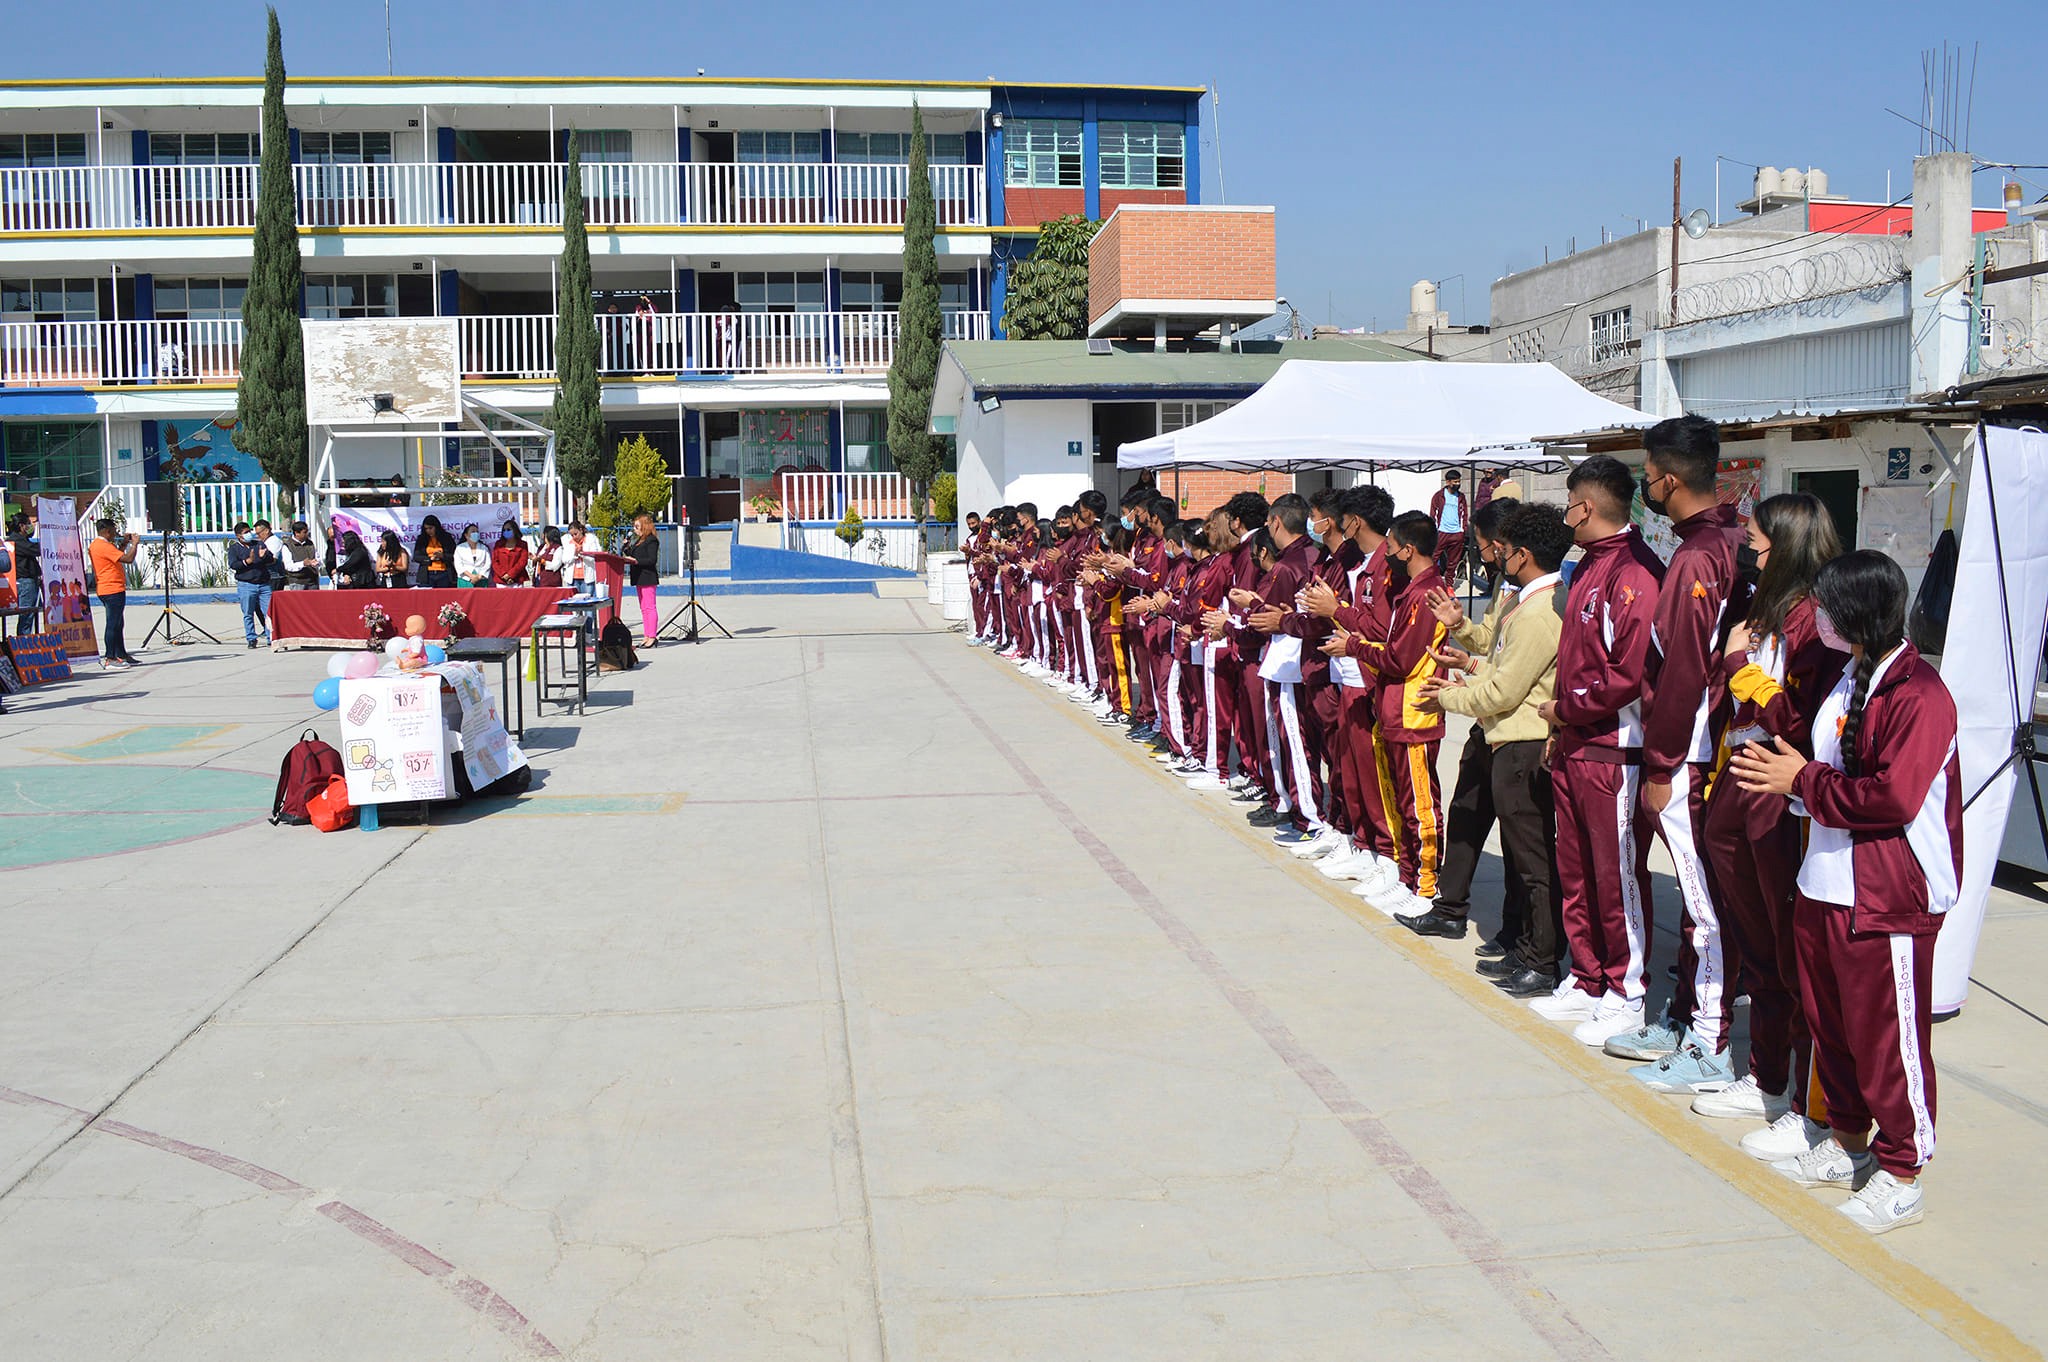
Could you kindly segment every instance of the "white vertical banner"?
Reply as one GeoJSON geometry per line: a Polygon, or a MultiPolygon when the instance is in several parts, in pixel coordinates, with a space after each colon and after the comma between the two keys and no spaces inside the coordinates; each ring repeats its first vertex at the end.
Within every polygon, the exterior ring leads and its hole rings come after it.
{"type": "Polygon", "coordinates": [[[2044,621],[2048,621],[2048,433],[1980,426],[1972,438],[1968,503],[1961,534],[1954,595],[1940,671],[1956,703],[1959,718],[1958,751],[1965,800],[1972,800],[1964,815],[1964,868],[1959,899],[1938,934],[1934,964],[1933,1007],[1937,1014],[1959,1009],[1965,1000],[1991,882],[2003,842],[2016,782],[2024,773],[2009,762],[2018,725],[2032,721],[2034,684],[2041,665],[2044,621]]]}

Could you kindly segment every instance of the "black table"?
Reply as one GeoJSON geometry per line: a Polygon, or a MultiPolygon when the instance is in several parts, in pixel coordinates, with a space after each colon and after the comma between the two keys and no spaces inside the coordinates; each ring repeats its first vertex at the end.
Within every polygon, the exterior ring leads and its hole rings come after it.
{"type": "Polygon", "coordinates": [[[541,618],[533,628],[538,661],[536,699],[537,715],[544,704],[552,702],[567,706],[574,705],[579,713],[587,713],[588,677],[585,661],[586,620],[579,615],[555,615],[541,618]],[[559,664],[562,673],[558,681],[551,673],[551,659],[559,664]]]}
{"type": "Polygon", "coordinates": [[[449,641],[444,648],[450,660],[478,662],[498,661],[500,671],[501,713],[508,714],[514,711],[502,702],[517,696],[516,721],[509,729],[514,735],[523,739],[523,640],[516,637],[473,637],[449,641]]]}

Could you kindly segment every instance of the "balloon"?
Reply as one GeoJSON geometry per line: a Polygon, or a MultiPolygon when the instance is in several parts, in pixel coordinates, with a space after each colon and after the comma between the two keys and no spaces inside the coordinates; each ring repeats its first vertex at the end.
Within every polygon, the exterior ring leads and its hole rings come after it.
{"type": "Polygon", "coordinates": [[[408,646],[408,640],[402,636],[389,639],[384,646],[384,652],[387,657],[395,659],[408,646]]]}
{"type": "Polygon", "coordinates": [[[441,646],[429,643],[424,650],[427,661],[431,664],[438,664],[447,662],[447,653],[441,646]]]}
{"type": "Polygon", "coordinates": [[[345,679],[360,680],[375,675],[380,665],[378,656],[366,652],[356,654],[348,660],[345,679]]]}
{"type": "Polygon", "coordinates": [[[327,663],[326,674],[330,677],[340,678],[345,676],[352,660],[350,654],[342,653],[331,657],[327,663]]]}
{"type": "Polygon", "coordinates": [[[338,708],[340,701],[340,679],[329,676],[318,683],[313,692],[313,700],[317,707],[324,711],[331,711],[338,708]]]}

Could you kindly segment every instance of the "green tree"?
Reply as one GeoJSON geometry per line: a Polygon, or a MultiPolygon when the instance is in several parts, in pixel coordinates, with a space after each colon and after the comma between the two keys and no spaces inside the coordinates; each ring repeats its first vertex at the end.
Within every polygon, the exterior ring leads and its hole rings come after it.
{"type": "Polygon", "coordinates": [[[597,485],[604,434],[598,368],[598,343],[577,136],[570,132],[562,202],[563,241],[558,270],[558,313],[556,343],[557,394],[545,421],[556,435],[556,472],[574,493],[587,494],[597,485]]]}
{"type": "Polygon", "coordinates": [[[649,443],[643,434],[619,442],[615,453],[614,486],[622,514],[628,519],[643,512],[658,516],[668,505],[672,489],[669,471],[662,454],[649,443]]]}
{"type": "Polygon", "coordinates": [[[268,12],[267,53],[262,111],[261,160],[249,279],[243,302],[244,337],[241,350],[234,443],[255,459],[280,490],[280,510],[289,516],[308,477],[308,448],[303,341],[299,317],[303,280],[288,129],[284,106],[285,70],[278,17],[273,7],[268,12]]]}
{"type": "Polygon", "coordinates": [[[1033,254],[1010,267],[1001,326],[1007,339],[1071,339],[1085,337],[1088,323],[1088,245],[1101,224],[1077,214],[1054,219],[1042,225],[1033,254]]]}
{"type": "Polygon", "coordinates": [[[921,110],[914,99],[904,229],[902,298],[895,355],[889,373],[888,441],[897,469],[911,481],[921,555],[928,488],[944,466],[944,439],[929,433],[938,362],[944,338],[935,247],[936,214],[921,110]]]}

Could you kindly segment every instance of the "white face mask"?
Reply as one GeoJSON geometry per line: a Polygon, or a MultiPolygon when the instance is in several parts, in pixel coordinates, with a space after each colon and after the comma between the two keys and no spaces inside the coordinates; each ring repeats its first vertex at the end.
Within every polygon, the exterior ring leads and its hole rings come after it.
{"type": "Polygon", "coordinates": [[[1824,609],[1816,607],[1814,614],[1814,622],[1817,634],[1821,642],[1830,648],[1846,654],[1852,651],[1851,644],[1838,633],[1831,618],[1824,609]]]}
{"type": "Polygon", "coordinates": [[[1311,536],[1319,540],[1326,538],[1332,527],[1332,522],[1328,520],[1319,521],[1309,520],[1308,529],[1311,536]]]}

